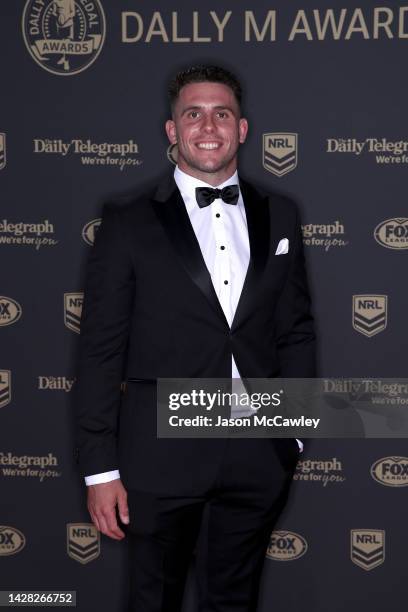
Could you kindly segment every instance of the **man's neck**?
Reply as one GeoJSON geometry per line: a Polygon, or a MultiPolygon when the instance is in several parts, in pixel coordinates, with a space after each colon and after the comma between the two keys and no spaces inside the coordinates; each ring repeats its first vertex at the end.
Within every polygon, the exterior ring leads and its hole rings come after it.
{"type": "Polygon", "coordinates": [[[178,165],[178,169],[182,172],[215,188],[225,182],[233,176],[237,170],[236,166],[231,169],[225,170],[215,173],[208,173],[194,170],[188,167],[187,168],[182,165],[178,165]]]}

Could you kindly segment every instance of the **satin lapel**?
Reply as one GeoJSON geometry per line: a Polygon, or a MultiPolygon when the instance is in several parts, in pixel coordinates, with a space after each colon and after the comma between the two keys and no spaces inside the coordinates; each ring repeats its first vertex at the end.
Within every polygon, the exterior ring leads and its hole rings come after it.
{"type": "Polygon", "coordinates": [[[247,222],[250,247],[250,259],[243,287],[231,328],[233,330],[239,326],[246,316],[250,313],[253,302],[253,296],[264,270],[269,253],[270,237],[270,230],[269,208],[266,198],[262,197],[249,183],[240,179],[240,187],[244,202],[247,222]]]}
{"type": "Polygon", "coordinates": [[[202,255],[200,247],[192,226],[184,202],[172,176],[159,185],[153,200],[153,205],[155,212],[180,260],[192,280],[198,287],[227,326],[228,324],[213,286],[212,280],[202,255]]]}

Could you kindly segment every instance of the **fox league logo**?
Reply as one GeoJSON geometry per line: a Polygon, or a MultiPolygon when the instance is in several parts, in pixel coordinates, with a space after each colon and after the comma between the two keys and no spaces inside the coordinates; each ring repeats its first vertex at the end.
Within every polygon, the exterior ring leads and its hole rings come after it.
{"type": "Polygon", "coordinates": [[[89,246],[93,246],[95,240],[96,234],[101,224],[101,218],[97,218],[89,222],[83,227],[82,232],[82,238],[89,246]]]}
{"type": "Polygon", "coordinates": [[[386,295],[353,295],[353,304],[352,323],[355,330],[368,337],[372,337],[385,329],[387,324],[387,304],[388,300],[386,295]]]}
{"type": "Polygon", "coordinates": [[[306,553],[308,547],[307,542],[303,536],[294,532],[281,530],[272,532],[266,554],[267,558],[279,561],[286,561],[298,559],[306,553]]]}
{"type": "Polygon", "coordinates": [[[105,38],[106,29],[105,16],[99,0],[94,0],[87,2],[83,0],[28,0],[25,6],[22,19],[22,26],[24,41],[29,52],[34,61],[47,71],[57,75],[71,75],[79,73],[89,67],[97,58],[102,48],[105,38]]]}
{"type": "Polygon", "coordinates": [[[351,532],[351,560],[358,566],[365,570],[371,570],[383,563],[385,558],[385,530],[376,530],[362,529],[358,530],[354,529],[351,532]]]}
{"type": "Polygon", "coordinates": [[[297,149],[298,135],[295,133],[265,133],[263,136],[263,167],[277,177],[281,177],[295,169],[297,165],[297,149]]]}

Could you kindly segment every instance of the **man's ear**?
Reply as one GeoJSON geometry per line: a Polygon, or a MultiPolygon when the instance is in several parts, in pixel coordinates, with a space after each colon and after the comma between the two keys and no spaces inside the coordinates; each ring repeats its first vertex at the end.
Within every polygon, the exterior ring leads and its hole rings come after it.
{"type": "Polygon", "coordinates": [[[165,129],[169,140],[171,144],[176,144],[177,142],[177,135],[175,122],[172,120],[167,120],[165,125],[165,129]]]}
{"type": "Polygon", "coordinates": [[[245,142],[248,131],[248,122],[245,118],[241,118],[239,121],[239,141],[242,145],[245,142]]]}

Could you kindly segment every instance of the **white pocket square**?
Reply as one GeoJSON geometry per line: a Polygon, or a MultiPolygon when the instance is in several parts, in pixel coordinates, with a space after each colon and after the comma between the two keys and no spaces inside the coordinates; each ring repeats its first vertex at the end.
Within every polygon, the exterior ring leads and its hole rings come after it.
{"type": "Polygon", "coordinates": [[[289,249],[289,240],[286,238],[284,238],[279,241],[275,254],[276,255],[278,255],[287,254],[289,249]]]}

